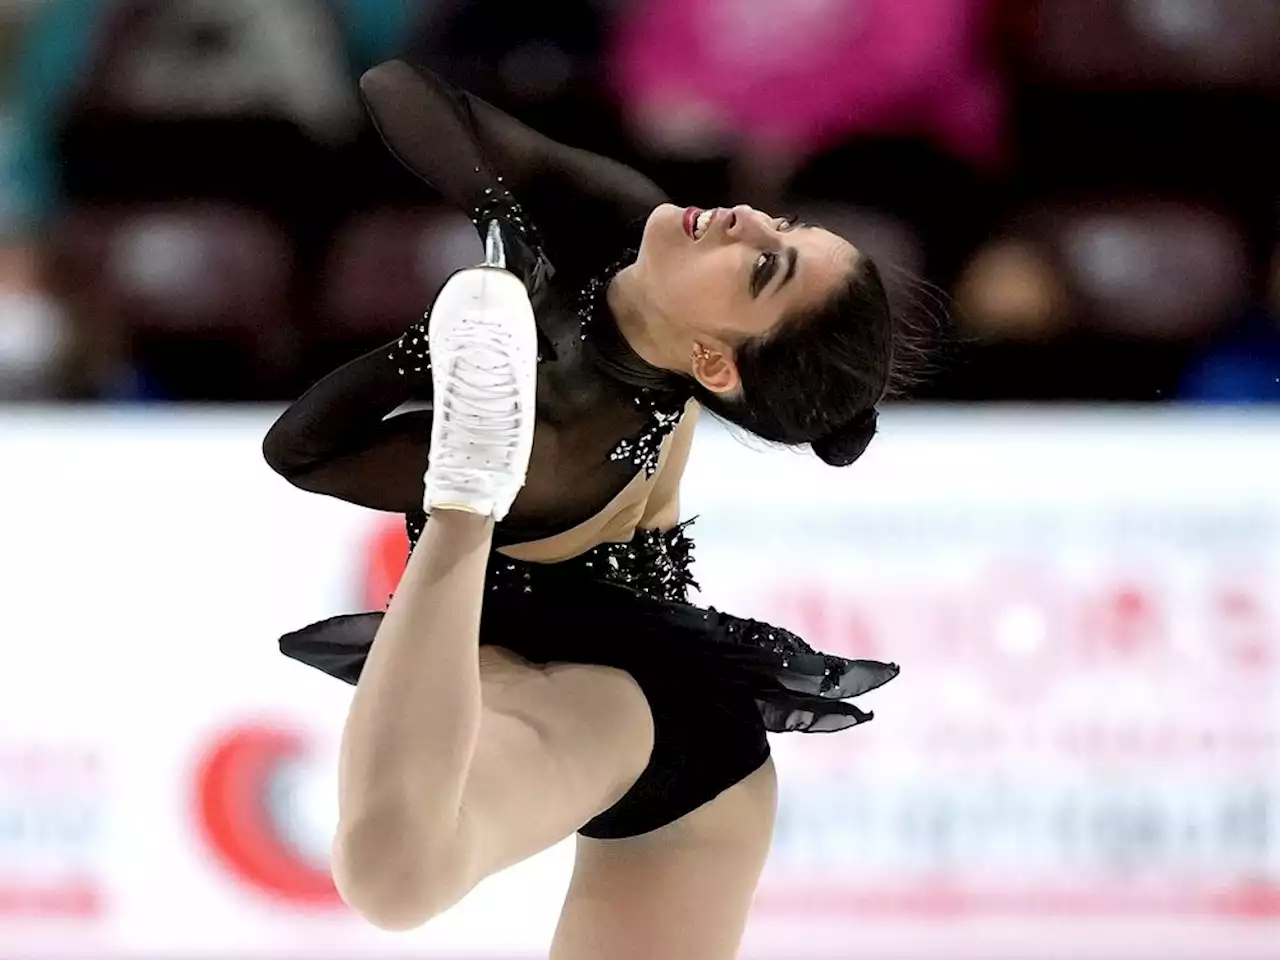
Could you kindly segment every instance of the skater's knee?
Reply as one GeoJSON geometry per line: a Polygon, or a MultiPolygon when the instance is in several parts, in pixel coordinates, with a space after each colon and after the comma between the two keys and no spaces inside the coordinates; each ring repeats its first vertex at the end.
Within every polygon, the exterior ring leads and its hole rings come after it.
{"type": "Polygon", "coordinates": [[[393,814],[365,817],[357,822],[341,825],[334,841],[333,874],[338,891],[346,903],[370,923],[382,929],[398,931],[416,928],[458,902],[472,886],[468,855],[458,833],[393,814]]]}

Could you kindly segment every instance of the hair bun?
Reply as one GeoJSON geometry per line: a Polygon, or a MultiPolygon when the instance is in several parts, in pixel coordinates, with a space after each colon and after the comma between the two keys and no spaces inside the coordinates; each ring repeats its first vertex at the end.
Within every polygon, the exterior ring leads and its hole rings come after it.
{"type": "Polygon", "coordinates": [[[840,467],[847,466],[856,461],[864,452],[877,431],[878,414],[875,408],[869,408],[848,423],[829,434],[812,442],[811,447],[816,455],[828,465],[840,467]]]}

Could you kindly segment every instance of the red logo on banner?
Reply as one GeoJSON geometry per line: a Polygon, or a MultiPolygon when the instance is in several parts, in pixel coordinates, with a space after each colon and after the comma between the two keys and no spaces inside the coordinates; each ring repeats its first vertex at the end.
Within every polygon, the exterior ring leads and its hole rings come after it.
{"type": "Polygon", "coordinates": [[[329,873],[309,863],[282,836],[267,799],[271,777],[286,763],[306,753],[305,739],[295,732],[263,726],[247,726],[228,731],[215,741],[203,758],[196,775],[198,821],[204,840],[222,863],[240,881],[268,895],[296,905],[330,907],[342,904],[329,873]]]}
{"type": "Polygon", "coordinates": [[[398,585],[407,564],[409,549],[408,539],[403,521],[395,520],[380,525],[369,539],[366,552],[365,603],[369,609],[383,609],[398,585]]]}

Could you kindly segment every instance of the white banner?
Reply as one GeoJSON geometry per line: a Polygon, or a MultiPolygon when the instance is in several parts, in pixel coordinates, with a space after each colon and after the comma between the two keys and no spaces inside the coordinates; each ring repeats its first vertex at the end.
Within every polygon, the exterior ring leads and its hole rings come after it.
{"type": "MultiPolygon", "coordinates": [[[[779,828],[743,956],[772,960],[864,956],[1273,958],[1280,938],[1280,663],[1280,418],[1256,414],[977,410],[891,410],[864,461],[839,471],[792,452],[757,451],[709,424],[697,443],[682,497],[697,540],[702,602],[784,625],[831,652],[898,661],[903,675],[866,699],[878,719],[842,735],[775,737],[783,790],[779,828]]],[[[0,577],[4,671],[0,678],[0,956],[544,957],[573,855],[566,844],[487,883],[448,915],[409,935],[380,934],[339,905],[324,865],[334,815],[334,756],[349,689],[278,655],[276,637],[315,618],[377,605],[403,563],[403,532],[395,519],[294,490],[264,467],[258,449],[270,412],[20,412],[0,414],[0,577]]]]}

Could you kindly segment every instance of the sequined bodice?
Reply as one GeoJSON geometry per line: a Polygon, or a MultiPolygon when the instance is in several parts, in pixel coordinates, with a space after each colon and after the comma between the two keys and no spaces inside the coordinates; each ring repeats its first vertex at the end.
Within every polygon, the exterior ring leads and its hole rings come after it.
{"type": "MultiPolygon", "coordinates": [[[[648,179],[617,163],[552,142],[480,100],[454,89],[429,72],[395,60],[378,68],[361,86],[377,128],[395,157],[450,202],[468,213],[480,229],[495,220],[503,232],[509,268],[524,280],[533,302],[540,335],[538,422],[528,480],[496,539],[500,546],[548,538],[582,525],[618,499],[636,477],[653,478],[666,440],[680,420],[692,388],[686,379],[644,363],[619,334],[603,297],[614,274],[634,258],[645,219],[666,198],[648,179]]],[[[350,405],[377,392],[389,399],[396,394],[376,380],[379,364],[401,381],[400,394],[428,399],[432,388],[425,317],[376,358],[366,357],[326,378],[332,393],[345,388],[350,405]]],[[[420,493],[402,461],[373,457],[368,449],[348,455],[344,475],[330,478],[346,498],[405,512],[412,535],[420,525],[420,493]],[[354,478],[364,460],[378,460],[383,477],[354,478]],[[392,495],[373,489],[379,482],[397,486],[392,495]],[[363,499],[346,494],[357,488],[363,499]]],[[[398,448],[424,460],[430,433],[430,413],[369,422],[362,442],[354,415],[334,411],[339,401],[333,398],[325,411],[330,420],[351,420],[343,443],[349,450],[391,433],[398,448]]],[[[325,406],[325,380],[294,406],[325,406]]],[[[312,421],[304,428],[313,440],[322,429],[312,421]]]]}
{"type": "MultiPolygon", "coordinates": [[[[593,316],[600,309],[592,287],[602,286],[610,270],[578,294],[572,313],[554,283],[540,290],[535,302],[543,342],[539,358],[539,415],[528,480],[510,518],[499,526],[497,542],[503,545],[554,537],[609,509],[620,511],[632,509],[636,495],[619,503],[622,492],[631,488],[638,472],[647,481],[659,470],[665,442],[684,417],[687,394],[625,382],[628,356],[619,336],[592,336],[612,318],[593,316]],[[604,357],[624,365],[621,377],[612,374],[604,357]]],[[[430,377],[431,365],[424,319],[401,338],[388,354],[406,377],[430,377]]],[[[414,510],[408,522],[411,541],[420,533],[426,517],[414,510]]],[[[643,382],[644,371],[637,370],[637,378],[643,382]]]]}

